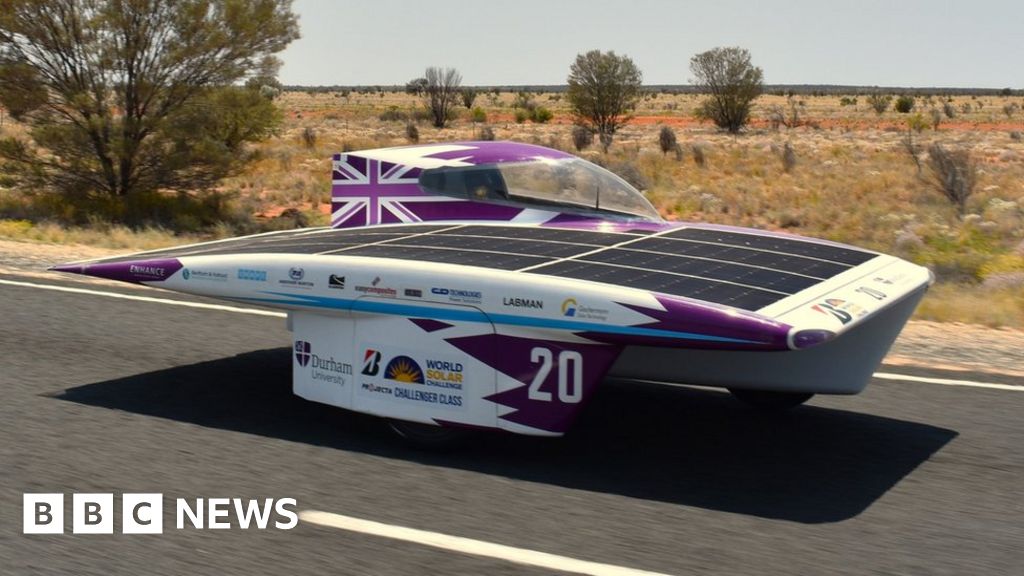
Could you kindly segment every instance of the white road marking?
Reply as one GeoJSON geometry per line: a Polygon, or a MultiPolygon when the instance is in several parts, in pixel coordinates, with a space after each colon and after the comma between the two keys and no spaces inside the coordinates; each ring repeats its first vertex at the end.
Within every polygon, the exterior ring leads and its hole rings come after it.
{"type": "Polygon", "coordinates": [[[287,317],[287,313],[224,305],[218,305],[205,303],[191,302],[160,298],[132,295],[115,292],[104,291],[36,283],[15,281],[0,279],[0,284],[34,288],[64,292],[93,295],[129,300],[172,305],[202,309],[223,311],[255,315],[283,318],[287,317]]]}
{"type": "Polygon", "coordinates": [[[906,381],[955,386],[963,386],[1004,390],[1024,391],[1024,385],[1014,385],[963,380],[915,376],[903,374],[891,373],[877,372],[873,374],[874,378],[889,380],[906,381]]]}
{"type": "MultiPolygon", "coordinates": [[[[231,312],[281,318],[287,318],[287,313],[250,308],[183,301],[152,297],[130,295],[121,293],[19,281],[0,279],[0,284],[35,288],[65,292],[102,296],[122,299],[187,307],[231,312]]],[[[926,377],[884,372],[877,372],[872,376],[879,379],[956,386],[961,386],[1016,391],[1024,391],[1024,385],[1015,385],[967,380],[926,377]]]]}
{"type": "Polygon", "coordinates": [[[494,558],[520,564],[567,572],[600,576],[626,576],[630,575],[665,576],[659,573],[583,560],[457,536],[371,521],[327,512],[309,510],[298,513],[301,520],[313,524],[403,541],[466,554],[494,558]]]}

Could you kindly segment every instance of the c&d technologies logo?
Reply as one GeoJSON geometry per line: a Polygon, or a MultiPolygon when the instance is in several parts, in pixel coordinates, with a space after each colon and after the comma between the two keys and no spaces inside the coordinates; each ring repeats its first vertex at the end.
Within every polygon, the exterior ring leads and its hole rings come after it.
{"type": "MultiPolygon", "coordinates": [[[[261,531],[270,527],[283,530],[293,529],[298,524],[297,501],[293,498],[272,499],[210,498],[177,498],[175,502],[175,528],[181,530],[190,525],[195,529],[230,529],[234,527],[229,518],[233,515],[239,528],[248,530],[252,524],[261,531]]],[[[72,498],[72,534],[114,534],[115,509],[113,493],[73,493],[72,498]]],[[[160,493],[123,493],[121,497],[121,534],[160,534],[164,532],[163,522],[164,496],[160,493]]],[[[64,493],[24,493],[23,498],[23,534],[64,534],[64,493]]]]}

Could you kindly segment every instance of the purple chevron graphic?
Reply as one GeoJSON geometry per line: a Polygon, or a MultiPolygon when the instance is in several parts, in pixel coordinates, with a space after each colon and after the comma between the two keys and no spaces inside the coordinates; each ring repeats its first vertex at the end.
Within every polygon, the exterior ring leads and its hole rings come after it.
{"type": "MultiPolygon", "coordinates": [[[[620,346],[575,343],[516,337],[498,334],[487,334],[478,336],[447,339],[449,343],[500,372],[520,382],[521,386],[499,392],[484,398],[514,410],[499,417],[505,420],[549,432],[561,433],[566,431],[583,405],[592,395],[594,389],[609,369],[621,350],[620,346]],[[581,359],[582,377],[579,382],[571,381],[570,386],[580,386],[579,401],[565,401],[559,391],[559,360],[564,351],[577,352],[581,359]],[[546,377],[533,395],[549,398],[545,400],[531,398],[530,385],[545,364],[536,357],[536,349],[547,349],[551,359],[546,377]]],[[[569,374],[576,367],[568,362],[569,374]]]]}

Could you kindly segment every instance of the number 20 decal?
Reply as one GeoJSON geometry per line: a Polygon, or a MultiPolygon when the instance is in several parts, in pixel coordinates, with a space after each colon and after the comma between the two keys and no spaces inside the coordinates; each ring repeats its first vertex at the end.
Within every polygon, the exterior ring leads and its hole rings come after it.
{"type": "MultiPolygon", "coordinates": [[[[559,401],[565,403],[578,403],[582,400],[583,360],[582,354],[573,350],[561,350],[558,354],[558,381],[557,392],[559,401]]],[[[531,362],[540,365],[528,389],[528,399],[533,400],[552,402],[552,393],[540,389],[552,370],[554,360],[552,350],[544,347],[534,347],[531,351],[531,362]]]]}

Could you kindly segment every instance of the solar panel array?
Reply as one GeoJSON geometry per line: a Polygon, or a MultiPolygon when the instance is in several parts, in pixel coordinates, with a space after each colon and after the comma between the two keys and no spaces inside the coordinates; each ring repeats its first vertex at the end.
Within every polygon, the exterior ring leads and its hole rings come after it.
{"type": "Polygon", "coordinates": [[[599,282],[694,298],[754,311],[876,257],[871,252],[802,240],[690,227],[657,234],[646,230],[614,232],[500,225],[411,225],[370,229],[334,229],[293,231],[147,253],[146,257],[158,258],[197,255],[267,253],[304,254],[333,254],[456,264],[599,282]]]}

